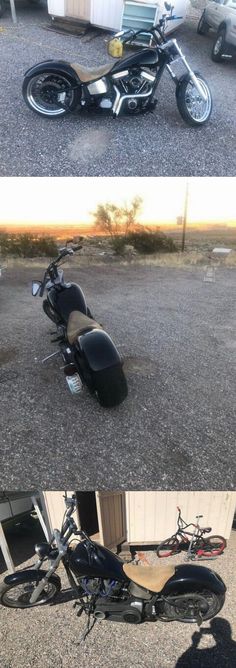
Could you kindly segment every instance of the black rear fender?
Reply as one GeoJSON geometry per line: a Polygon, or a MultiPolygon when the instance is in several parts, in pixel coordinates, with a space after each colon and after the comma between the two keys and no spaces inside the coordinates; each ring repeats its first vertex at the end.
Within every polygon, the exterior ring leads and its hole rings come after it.
{"type": "MultiPolygon", "coordinates": [[[[41,570],[39,571],[35,569],[28,569],[30,570],[26,570],[18,571],[12,574],[8,575],[4,578],[4,583],[8,585],[18,585],[23,583],[27,581],[31,582],[30,581],[35,578],[38,582],[44,578],[47,572],[48,571],[43,571],[41,570]]],[[[54,572],[53,576],[53,580],[57,580],[59,588],[61,586],[61,582],[59,577],[54,572]]]]}
{"type": "Polygon", "coordinates": [[[203,566],[187,565],[179,565],[181,566],[176,566],[175,573],[166,584],[161,593],[164,595],[173,595],[177,593],[183,594],[194,591],[207,590],[213,591],[217,595],[223,595],[226,590],[225,584],[219,575],[213,571],[203,566]]]}
{"type": "Polygon", "coordinates": [[[68,76],[69,74],[70,79],[76,83],[80,84],[79,78],[75,70],[71,66],[68,62],[61,60],[56,61],[54,60],[46,60],[48,61],[43,61],[37,64],[26,71],[25,76],[26,78],[38,75],[42,73],[47,71],[55,73],[60,73],[68,76]]]}
{"type": "Polygon", "coordinates": [[[80,336],[79,337],[79,344],[85,358],[91,370],[95,372],[115,366],[121,365],[121,358],[110,336],[103,330],[98,329],[94,329],[80,336]]]}

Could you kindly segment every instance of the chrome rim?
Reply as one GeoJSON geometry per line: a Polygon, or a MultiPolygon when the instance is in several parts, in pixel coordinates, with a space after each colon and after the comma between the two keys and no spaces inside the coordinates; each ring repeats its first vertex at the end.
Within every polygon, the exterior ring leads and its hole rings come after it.
{"type": "Polygon", "coordinates": [[[185,97],[186,106],[189,114],[194,121],[201,123],[205,121],[208,117],[210,113],[211,109],[211,97],[209,89],[206,83],[201,79],[197,77],[197,79],[202,87],[203,91],[207,97],[206,101],[203,100],[197,89],[192,81],[189,82],[186,88],[185,97]]]}
{"type": "Polygon", "coordinates": [[[44,588],[40,595],[38,600],[34,603],[30,604],[30,598],[33,592],[36,587],[35,581],[23,583],[15,587],[10,589],[4,594],[3,599],[6,604],[10,607],[19,606],[19,607],[28,606],[32,606],[42,604],[49,600],[54,596],[56,592],[56,586],[52,583],[47,583],[44,588]]]}
{"type": "Polygon", "coordinates": [[[59,115],[65,113],[65,108],[70,106],[74,98],[74,91],[70,88],[70,83],[67,78],[60,75],[56,75],[55,73],[45,72],[30,79],[27,88],[27,98],[30,105],[35,111],[51,116],[59,115]],[[59,99],[59,94],[64,95],[63,106],[59,106],[63,103],[59,99]]]}
{"type": "Polygon", "coordinates": [[[214,46],[214,54],[217,55],[220,53],[223,42],[223,37],[221,34],[217,39],[214,46]]]}

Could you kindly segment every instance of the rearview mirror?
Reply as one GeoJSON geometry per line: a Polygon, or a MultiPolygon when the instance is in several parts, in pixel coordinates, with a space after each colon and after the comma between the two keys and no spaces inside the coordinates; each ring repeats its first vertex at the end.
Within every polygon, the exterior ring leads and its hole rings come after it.
{"type": "Polygon", "coordinates": [[[171,3],[170,5],[168,2],[165,2],[164,5],[166,10],[169,11],[172,9],[171,3]]]}
{"type": "Polygon", "coordinates": [[[35,298],[36,297],[42,285],[42,282],[40,281],[32,281],[32,294],[35,298]]]}

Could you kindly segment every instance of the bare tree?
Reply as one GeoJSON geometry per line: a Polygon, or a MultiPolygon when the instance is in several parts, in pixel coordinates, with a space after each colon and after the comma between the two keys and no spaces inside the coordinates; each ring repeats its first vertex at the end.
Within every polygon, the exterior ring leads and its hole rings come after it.
{"type": "Polygon", "coordinates": [[[94,220],[94,226],[96,230],[113,238],[118,235],[125,234],[136,229],[139,225],[138,218],[142,205],[142,198],[136,195],[129,205],[126,202],[123,206],[119,207],[107,201],[105,204],[98,204],[96,210],[92,213],[94,220]]]}

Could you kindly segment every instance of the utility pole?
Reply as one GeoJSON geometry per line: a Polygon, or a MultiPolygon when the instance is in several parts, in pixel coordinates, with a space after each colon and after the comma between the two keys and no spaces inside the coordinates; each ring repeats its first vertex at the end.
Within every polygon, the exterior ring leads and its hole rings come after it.
{"type": "Polygon", "coordinates": [[[188,208],[189,190],[189,184],[187,180],[186,183],[185,197],[184,208],[183,221],[182,240],[181,251],[184,252],[185,248],[185,243],[186,229],[188,212],[188,208]]]}

